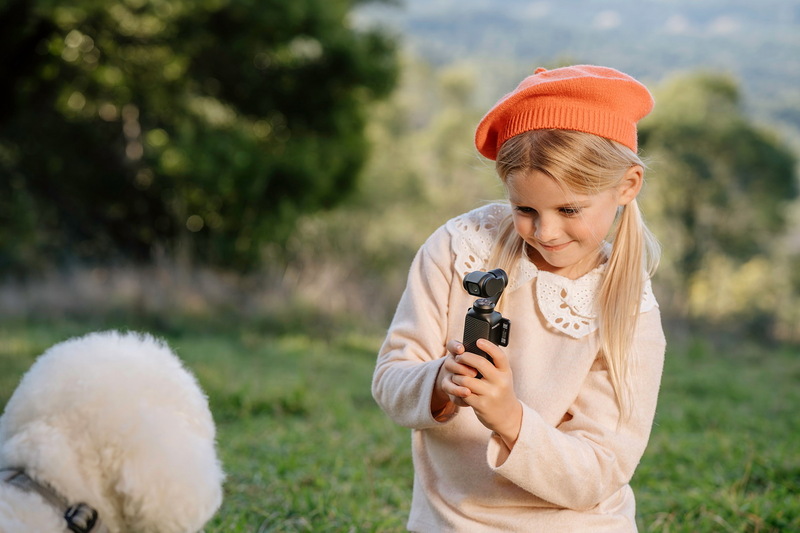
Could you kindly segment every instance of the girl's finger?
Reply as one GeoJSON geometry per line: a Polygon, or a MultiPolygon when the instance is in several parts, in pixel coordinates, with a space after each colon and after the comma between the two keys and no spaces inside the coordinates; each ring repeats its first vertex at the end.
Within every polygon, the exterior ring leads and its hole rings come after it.
{"type": "Polygon", "coordinates": [[[497,369],[504,372],[509,370],[510,367],[507,356],[502,348],[485,339],[480,339],[476,342],[478,347],[492,357],[494,365],[497,369]]]}
{"type": "Polygon", "coordinates": [[[457,340],[451,340],[447,343],[446,348],[448,352],[454,355],[458,355],[464,352],[465,349],[463,343],[457,340]]]}
{"type": "Polygon", "coordinates": [[[456,362],[471,368],[477,372],[472,376],[476,376],[479,373],[485,376],[487,372],[491,372],[495,370],[494,365],[485,358],[479,355],[470,352],[466,352],[454,358],[456,362]]]}
{"type": "Polygon", "coordinates": [[[473,368],[469,366],[457,362],[456,358],[450,355],[444,364],[444,369],[450,373],[456,375],[460,375],[469,376],[473,377],[477,375],[477,371],[473,368]]]}
{"type": "Polygon", "coordinates": [[[472,394],[471,390],[467,387],[461,385],[454,380],[453,377],[446,377],[442,383],[442,390],[450,396],[460,398],[465,398],[472,394]]]}

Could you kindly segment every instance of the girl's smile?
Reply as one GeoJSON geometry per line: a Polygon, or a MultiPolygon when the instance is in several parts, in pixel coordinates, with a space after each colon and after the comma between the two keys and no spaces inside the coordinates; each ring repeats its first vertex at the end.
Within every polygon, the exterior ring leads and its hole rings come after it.
{"type": "Polygon", "coordinates": [[[566,242],[566,243],[555,245],[547,245],[543,243],[540,243],[540,246],[546,250],[550,252],[553,252],[560,251],[567,247],[570,243],[571,242],[566,242]]]}

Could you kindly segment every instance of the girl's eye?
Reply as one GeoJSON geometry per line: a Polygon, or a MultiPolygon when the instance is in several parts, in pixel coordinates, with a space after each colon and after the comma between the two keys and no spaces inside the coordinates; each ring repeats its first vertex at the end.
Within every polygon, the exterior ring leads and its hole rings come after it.
{"type": "Polygon", "coordinates": [[[532,214],[536,212],[533,208],[521,206],[515,206],[515,210],[520,213],[525,214],[532,214]]]}
{"type": "Polygon", "coordinates": [[[562,214],[566,216],[575,216],[579,214],[581,210],[579,209],[581,208],[573,207],[562,207],[561,210],[562,214]]]}

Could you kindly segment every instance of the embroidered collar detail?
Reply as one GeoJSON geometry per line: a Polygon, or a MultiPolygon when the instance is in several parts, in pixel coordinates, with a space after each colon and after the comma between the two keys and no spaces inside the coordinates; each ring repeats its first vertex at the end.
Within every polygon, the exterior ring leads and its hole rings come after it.
{"type": "MultiPolygon", "coordinates": [[[[510,281],[506,292],[510,293],[536,279],[536,294],[539,307],[550,328],[574,338],[583,338],[598,329],[597,313],[594,307],[595,296],[605,269],[604,263],[578,279],[573,280],[548,272],[539,270],[525,255],[518,261],[515,270],[509,275],[510,281]]],[[[487,265],[498,228],[503,219],[509,215],[510,209],[507,205],[495,203],[468,212],[449,221],[447,227],[452,236],[452,251],[455,257],[455,265],[461,280],[468,273],[475,270],[484,270],[495,267],[487,265]]],[[[658,306],[648,279],[644,288],[640,310],[646,312],[658,306]]]]}

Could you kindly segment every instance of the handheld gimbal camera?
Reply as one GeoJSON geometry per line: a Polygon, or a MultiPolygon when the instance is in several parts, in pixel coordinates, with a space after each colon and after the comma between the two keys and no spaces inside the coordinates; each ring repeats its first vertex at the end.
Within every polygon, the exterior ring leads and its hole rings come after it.
{"type": "Polygon", "coordinates": [[[508,282],[507,273],[501,269],[495,269],[487,272],[479,271],[472,272],[466,275],[463,281],[464,288],[470,294],[479,297],[468,311],[465,318],[464,337],[463,342],[466,351],[480,355],[493,363],[492,359],[487,353],[476,347],[477,339],[484,338],[499,346],[507,346],[510,332],[510,322],[494,309],[500,297],[508,282]]]}

